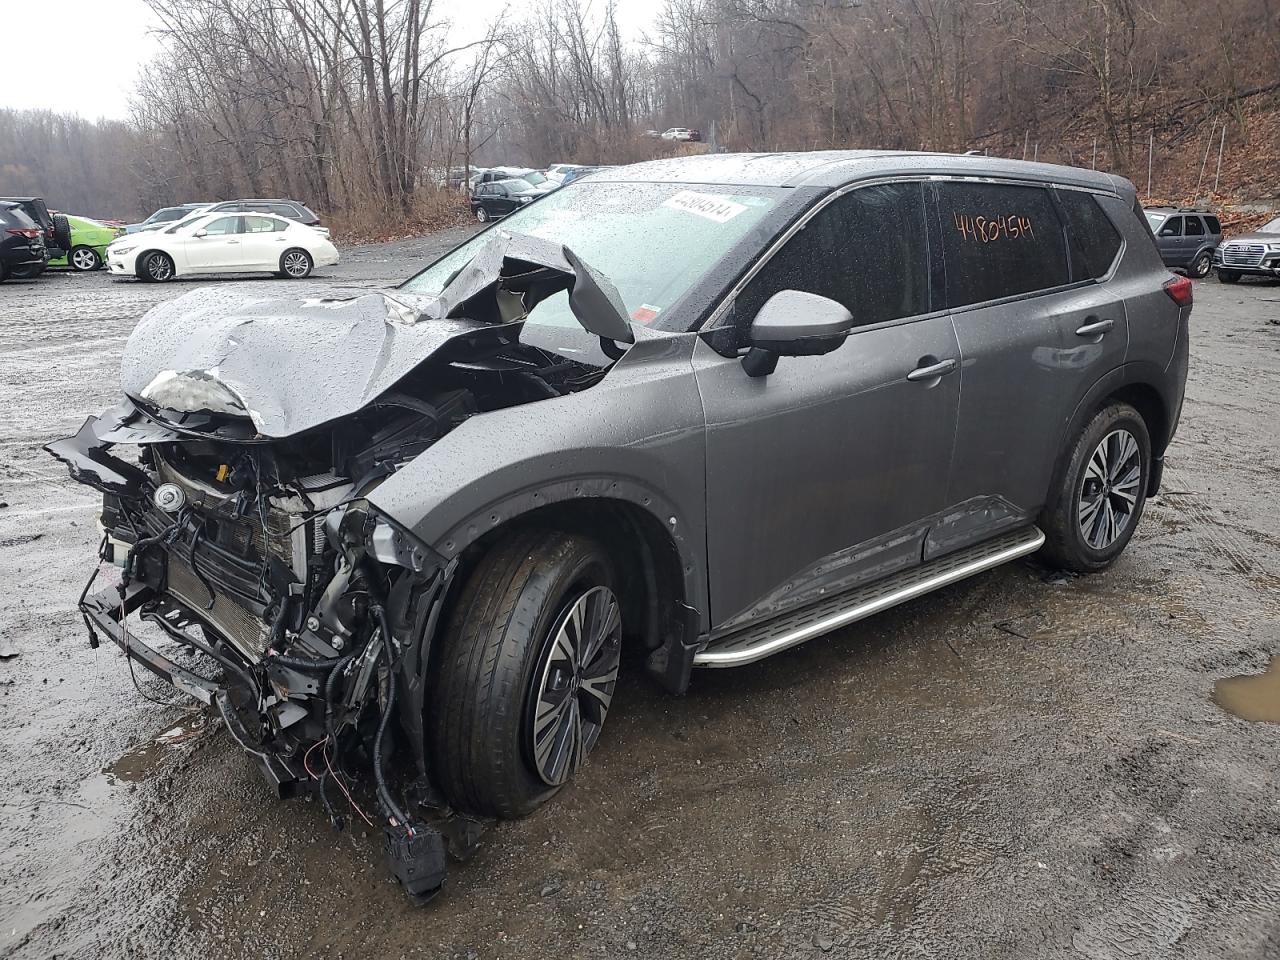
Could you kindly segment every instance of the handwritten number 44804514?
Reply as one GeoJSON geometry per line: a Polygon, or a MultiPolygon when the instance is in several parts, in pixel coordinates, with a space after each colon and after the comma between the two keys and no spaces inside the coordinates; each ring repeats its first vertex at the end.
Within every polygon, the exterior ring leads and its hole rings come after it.
{"type": "Polygon", "coordinates": [[[1034,239],[1034,228],[1030,218],[1014,215],[1001,215],[991,218],[954,213],[955,227],[965,240],[986,243],[1004,239],[1034,239]]]}

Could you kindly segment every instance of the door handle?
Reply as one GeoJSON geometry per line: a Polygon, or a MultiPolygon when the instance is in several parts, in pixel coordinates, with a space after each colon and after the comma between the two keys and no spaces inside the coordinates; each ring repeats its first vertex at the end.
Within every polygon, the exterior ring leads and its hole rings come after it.
{"type": "Polygon", "coordinates": [[[918,367],[908,373],[906,379],[912,382],[926,381],[938,378],[954,371],[959,366],[956,359],[952,358],[924,366],[918,367]]]}
{"type": "Polygon", "coordinates": [[[227,240],[226,242],[229,244],[238,244],[241,242],[237,240],[227,240]]]}
{"type": "Polygon", "coordinates": [[[1113,329],[1115,322],[1111,319],[1105,319],[1099,320],[1095,317],[1088,317],[1085,324],[1076,329],[1076,335],[1082,337],[1101,336],[1113,329]]]}

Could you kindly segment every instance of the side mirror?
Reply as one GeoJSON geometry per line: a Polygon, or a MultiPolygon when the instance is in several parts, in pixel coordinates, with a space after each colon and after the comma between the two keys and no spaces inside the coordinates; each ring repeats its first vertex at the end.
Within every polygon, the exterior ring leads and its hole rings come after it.
{"type": "Polygon", "coordinates": [[[194,237],[199,238],[204,238],[207,234],[206,230],[201,229],[194,233],[194,237]]]}
{"type": "Polygon", "coordinates": [[[765,376],[774,372],[779,356],[812,356],[830,353],[842,345],[855,324],[854,318],[847,308],[830,298],[797,290],[783,290],[766,301],[752,322],[749,332],[750,351],[742,359],[744,371],[751,377],[765,376]]]}

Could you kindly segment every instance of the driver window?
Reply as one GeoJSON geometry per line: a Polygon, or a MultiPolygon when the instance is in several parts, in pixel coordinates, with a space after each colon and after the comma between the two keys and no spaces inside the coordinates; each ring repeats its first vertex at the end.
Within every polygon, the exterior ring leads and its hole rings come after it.
{"type": "Polygon", "coordinates": [[[1178,237],[1182,236],[1182,217],[1171,217],[1160,231],[1160,236],[1173,237],[1178,237]]]}
{"type": "Polygon", "coordinates": [[[239,225],[241,218],[237,216],[231,217],[224,217],[213,221],[204,228],[207,235],[211,236],[220,235],[229,235],[243,232],[239,225]]]}
{"type": "Polygon", "coordinates": [[[825,296],[846,306],[859,327],[930,312],[926,233],[922,183],[902,182],[863,187],[836,199],[820,211],[771,258],[735,300],[735,321],[743,333],[764,303],[780,290],[793,289],[825,296]]]}

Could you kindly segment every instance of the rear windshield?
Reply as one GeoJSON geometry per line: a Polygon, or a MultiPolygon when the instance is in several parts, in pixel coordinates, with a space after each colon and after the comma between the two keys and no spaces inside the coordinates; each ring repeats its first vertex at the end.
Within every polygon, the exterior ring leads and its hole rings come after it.
{"type": "MultiPolygon", "coordinates": [[[[404,285],[406,292],[438,296],[451,278],[496,234],[525,234],[561,243],[614,284],[632,320],[664,329],[679,329],[678,317],[666,322],[678,300],[714,268],[755,226],[774,210],[788,192],[784,188],[653,183],[599,183],[584,181],[566,186],[511,214],[497,227],[480,234],[431,265],[404,285]]],[[[530,322],[576,327],[566,296],[559,295],[540,302],[528,318],[530,322]]]]}

